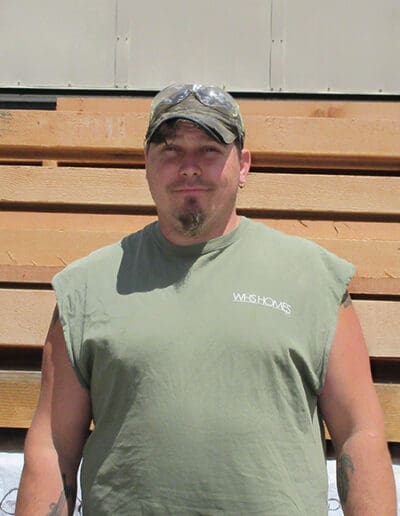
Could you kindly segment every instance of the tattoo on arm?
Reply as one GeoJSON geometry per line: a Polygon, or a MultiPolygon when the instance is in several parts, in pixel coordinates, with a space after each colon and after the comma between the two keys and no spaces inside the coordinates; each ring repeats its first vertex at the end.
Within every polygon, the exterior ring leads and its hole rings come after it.
{"type": "Polygon", "coordinates": [[[51,503],[49,506],[50,512],[45,516],[62,516],[62,511],[65,505],[65,500],[64,493],[62,492],[57,503],[51,503]]]}
{"type": "Polygon", "coordinates": [[[61,516],[64,514],[63,510],[67,502],[68,505],[68,501],[71,500],[73,501],[76,496],[76,489],[72,486],[67,484],[66,477],[65,473],[62,473],[63,489],[57,502],[58,503],[51,503],[49,506],[50,512],[45,516],[61,516]]]}
{"type": "Polygon", "coordinates": [[[346,502],[348,497],[350,478],[350,474],[352,475],[354,472],[354,466],[351,457],[347,454],[343,453],[338,457],[337,462],[337,483],[338,493],[341,501],[344,506],[346,502]]]}
{"type": "Polygon", "coordinates": [[[346,290],[345,294],[343,295],[341,303],[344,307],[345,308],[349,307],[352,303],[352,301],[349,292],[346,290]]]}

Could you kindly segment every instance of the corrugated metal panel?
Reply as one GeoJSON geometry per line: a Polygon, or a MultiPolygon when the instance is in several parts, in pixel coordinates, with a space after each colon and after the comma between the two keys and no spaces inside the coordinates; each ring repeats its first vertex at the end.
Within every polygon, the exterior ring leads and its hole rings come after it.
{"type": "Polygon", "coordinates": [[[204,0],[200,2],[187,0],[170,0],[158,8],[151,2],[130,2],[131,37],[129,48],[129,87],[140,89],[156,89],[172,82],[195,81],[226,85],[229,90],[254,91],[265,91],[269,86],[270,30],[271,0],[236,1],[232,0],[204,0]]]}
{"type": "Polygon", "coordinates": [[[0,5],[0,87],[156,90],[171,82],[196,81],[225,85],[230,91],[309,93],[378,93],[400,94],[400,69],[398,63],[400,52],[400,0],[290,0],[202,0],[176,0],[148,2],[141,0],[28,0],[1,0],[0,5]]]}
{"type": "Polygon", "coordinates": [[[0,86],[14,87],[19,86],[57,88],[71,87],[78,88],[114,88],[116,5],[116,0],[40,0],[39,2],[30,0],[2,0],[0,4],[0,86]]]}
{"type": "MultiPolygon", "coordinates": [[[[287,0],[284,19],[283,70],[280,86],[286,92],[334,92],[357,93],[400,93],[400,68],[399,64],[400,46],[400,0],[309,0],[305,1],[287,0]]],[[[279,4],[280,0],[273,1],[279,4]]]]}
{"type": "Polygon", "coordinates": [[[0,87],[92,88],[101,89],[157,89],[173,81],[194,80],[223,84],[234,90],[265,91],[269,86],[270,24],[271,0],[252,0],[251,6],[246,2],[231,0],[204,0],[200,3],[188,0],[171,0],[167,3],[132,0],[43,0],[36,2],[29,0],[4,0],[0,6],[0,87]]]}

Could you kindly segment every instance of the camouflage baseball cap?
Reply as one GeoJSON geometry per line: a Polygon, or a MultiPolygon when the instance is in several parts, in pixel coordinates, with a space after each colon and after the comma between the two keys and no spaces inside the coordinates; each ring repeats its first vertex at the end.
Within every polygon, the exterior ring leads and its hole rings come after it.
{"type": "Polygon", "coordinates": [[[217,86],[206,86],[198,84],[174,84],[162,90],[155,96],[151,107],[149,124],[145,139],[147,144],[151,142],[152,137],[161,124],[169,120],[179,119],[192,121],[204,129],[214,138],[222,143],[231,144],[237,139],[241,148],[243,147],[245,132],[242,118],[238,104],[230,94],[217,86]]]}

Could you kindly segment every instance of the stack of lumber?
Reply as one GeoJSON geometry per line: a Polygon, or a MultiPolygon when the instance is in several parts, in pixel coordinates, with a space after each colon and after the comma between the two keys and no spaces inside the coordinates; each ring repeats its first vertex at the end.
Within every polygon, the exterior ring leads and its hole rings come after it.
{"type": "MultiPolygon", "coordinates": [[[[140,228],[155,219],[155,209],[146,185],[143,155],[143,140],[147,123],[149,99],[60,98],[54,111],[0,111],[0,357],[0,428],[28,428],[37,398],[40,379],[40,355],[55,301],[50,285],[52,276],[73,260],[140,228]]],[[[358,269],[349,288],[367,340],[375,383],[385,414],[389,442],[400,443],[400,104],[390,102],[242,100],[241,105],[247,129],[246,145],[253,154],[252,171],[246,187],[239,194],[239,212],[285,232],[311,239],[354,263],[358,269]]]]}

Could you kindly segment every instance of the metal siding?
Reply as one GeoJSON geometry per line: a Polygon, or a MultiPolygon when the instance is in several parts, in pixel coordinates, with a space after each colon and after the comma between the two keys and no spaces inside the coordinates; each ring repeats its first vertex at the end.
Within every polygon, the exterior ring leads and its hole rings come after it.
{"type": "Polygon", "coordinates": [[[71,0],[67,2],[60,0],[43,0],[36,2],[29,0],[2,0],[0,11],[0,86],[14,87],[18,86],[60,88],[66,87],[85,88],[114,88],[115,48],[115,30],[116,0],[71,0]]]}
{"type": "Polygon", "coordinates": [[[386,93],[400,94],[400,69],[399,65],[400,45],[400,0],[338,0],[334,2],[326,0],[286,0],[284,28],[285,32],[283,59],[284,76],[280,85],[284,91],[293,92],[386,93]]]}
{"type": "Polygon", "coordinates": [[[131,32],[129,67],[129,87],[139,89],[156,89],[173,82],[202,82],[226,85],[229,90],[254,91],[265,91],[269,86],[270,26],[271,0],[253,0],[249,2],[226,0],[205,0],[201,2],[184,0],[169,0],[166,4],[147,2],[131,2],[130,7],[131,32]]]}
{"type": "Polygon", "coordinates": [[[172,82],[195,81],[224,85],[231,91],[307,93],[400,93],[400,0],[338,0],[334,2],[325,0],[205,0],[199,3],[192,0],[177,0],[146,2],[139,0],[43,0],[36,2],[29,0],[1,0],[0,5],[0,87],[115,89],[154,90],[172,82]]]}

